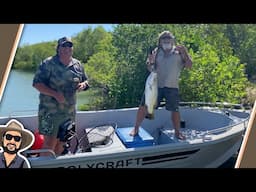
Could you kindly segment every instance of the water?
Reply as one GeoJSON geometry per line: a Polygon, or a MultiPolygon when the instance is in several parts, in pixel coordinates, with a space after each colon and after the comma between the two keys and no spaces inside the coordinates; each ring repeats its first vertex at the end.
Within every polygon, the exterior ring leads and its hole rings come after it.
{"type": "MultiPolygon", "coordinates": [[[[11,70],[7,82],[0,105],[0,116],[22,115],[26,115],[36,113],[38,108],[39,100],[39,92],[33,87],[32,86],[32,81],[34,74],[32,73],[22,71],[18,70],[11,70]]],[[[85,92],[80,92],[82,93],[78,93],[78,105],[82,104],[83,103],[87,103],[88,99],[87,95],[89,95],[85,92]]]]}
{"type": "Polygon", "coordinates": [[[38,93],[32,86],[32,82],[33,74],[31,73],[14,70],[11,70],[7,82],[2,99],[0,106],[0,112],[1,116],[8,116],[16,112],[30,110],[37,110],[38,102],[38,93]]]}

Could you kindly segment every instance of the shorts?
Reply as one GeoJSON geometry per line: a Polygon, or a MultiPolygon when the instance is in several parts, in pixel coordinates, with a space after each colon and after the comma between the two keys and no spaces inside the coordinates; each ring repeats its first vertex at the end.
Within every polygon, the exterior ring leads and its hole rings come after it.
{"type": "Polygon", "coordinates": [[[74,120],[73,116],[69,114],[57,113],[55,113],[39,112],[39,116],[38,114],[39,120],[39,133],[48,136],[52,136],[58,138],[60,137],[59,130],[60,126],[64,124],[63,123],[70,119],[74,120]]]}
{"type": "MultiPolygon", "coordinates": [[[[165,104],[166,110],[176,112],[180,111],[179,110],[179,103],[180,99],[179,96],[179,92],[178,88],[169,88],[166,87],[162,88],[158,88],[158,98],[156,110],[159,107],[161,102],[164,101],[165,101],[165,104]]],[[[141,106],[144,106],[145,104],[145,93],[144,93],[140,103],[141,106]]]]}

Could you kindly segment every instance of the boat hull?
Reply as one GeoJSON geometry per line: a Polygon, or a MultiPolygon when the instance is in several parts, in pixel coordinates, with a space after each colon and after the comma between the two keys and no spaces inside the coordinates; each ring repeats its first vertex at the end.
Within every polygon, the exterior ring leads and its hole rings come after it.
{"type": "MultiPolygon", "coordinates": [[[[237,116],[230,115],[226,112],[215,112],[210,110],[185,108],[181,110],[181,115],[184,119],[186,123],[186,127],[180,130],[188,137],[185,141],[174,139],[174,130],[170,122],[170,113],[164,109],[160,109],[156,111],[156,118],[153,120],[144,120],[142,127],[154,137],[154,145],[150,146],[136,147],[129,148],[124,145],[115,132],[112,139],[113,144],[103,147],[93,148],[91,152],[84,152],[72,154],[68,154],[56,157],[52,156],[42,157],[28,157],[32,168],[217,168],[230,158],[239,150],[248,119],[249,113],[232,113],[237,116]]],[[[91,127],[96,124],[115,122],[120,127],[132,127],[136,117],[137,107],[130,109],[112,110],[89,112],[79,112],[77,115],[77,127],[82,130],[85,127],[91,127]]],[[[23,123],[25,127],[32,130],[37,128],[37,115],[33,116],[26,116],[14,117],[23,123]]],[[[6,122],[9,118],[0,118],[0,124],[6,122]]]]}

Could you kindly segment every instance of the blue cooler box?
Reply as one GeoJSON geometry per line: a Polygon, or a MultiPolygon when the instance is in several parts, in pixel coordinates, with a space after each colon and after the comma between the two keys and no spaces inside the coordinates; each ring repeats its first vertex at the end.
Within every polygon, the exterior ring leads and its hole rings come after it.
{"type": "Polygon", "coordinates": [[[129,134],[133,128],[134,127],[129,127],[125,128],[118,128],[116,129],[116,133],[124,145],[128,148],[133,148],[147,146],[152,146],[154,143],[154,138],[145,130],[141,127],[140,126],[138,135],[134,136],[134,137],[129,135],[129,134]]]}

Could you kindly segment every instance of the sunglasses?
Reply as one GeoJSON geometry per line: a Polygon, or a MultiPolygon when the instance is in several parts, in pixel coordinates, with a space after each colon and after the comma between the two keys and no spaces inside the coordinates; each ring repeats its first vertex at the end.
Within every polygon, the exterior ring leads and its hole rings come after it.
{"type": "Polygon", "coordinates": [[[63,44],[62,43],[61,47],[71,47],[69,48],[73,47],[73,44],[68,42],[63,44]]]}
{"type": "Polygon", "coordinates": [[[5,137],[7,140],[12,140],[13,137],[14,139],[14,141],[18,142],[22,139],[21,138],[20,136],[14,136],[10,134],[6,134],[5,137]]]}

